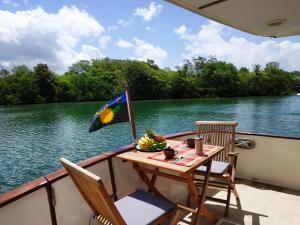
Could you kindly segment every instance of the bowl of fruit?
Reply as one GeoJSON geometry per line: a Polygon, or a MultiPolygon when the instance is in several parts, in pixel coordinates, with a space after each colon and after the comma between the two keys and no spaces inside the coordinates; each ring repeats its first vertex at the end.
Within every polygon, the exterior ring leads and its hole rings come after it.
{"type": "Polygon", "coordinates": [[[149,129],[147,129],[146,132],[146,134],[138,140],[138,143],[136,147],[137,150],[147,152],[154,152],[161,151],[169,146],[166,141],[166,139],[162,136],[158,134],[156,134],[153,130],[149,129]]]}

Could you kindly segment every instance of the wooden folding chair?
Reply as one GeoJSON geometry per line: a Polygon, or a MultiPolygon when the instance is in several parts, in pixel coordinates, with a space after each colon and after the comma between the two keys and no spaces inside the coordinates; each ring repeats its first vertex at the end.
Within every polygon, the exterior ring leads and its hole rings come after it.
{"type": "Polygon", "coordinates": [[[114,203],[107,192],[101,179],[101,178],[90,172],[67,160],[62,157],[61,162],[81,194],[85,200],[97,217],[97,218],[102,224],[111,225],[135,225],[158,224],[170,217],[173,216],[172,225],[177,224],[180,214],[178,210],[174,216],[176,205],[166,200],[151,195],[150,193],[139,190],[119,200],[114,203]]]}
{"type": "MultiPolygon", "coordinates": [[[[225,216],[228,216],[231,192],[232,190],[238,201],[239,196],[235,186],[234,180],[235,176],[235,170],[237,162],[237,153],[234,152],[235,136],[235,130],[238,124],[236,121],[196,121],[197,131],[197,135],[204,136],[204,144],[214,145],[219,146],[224,146],[225,150],[214,158],[212,163],[210,176],[211,178],[208,185],[209,188],[214,188],[227,190],[227,200],[219,199],[207,196],[207,199],[214,201],[220,202],[226,204],[225,211],[225,216]]],[[[194,175],[194,180],[198,187],[202,185],[203,179],[198,177],[202,175],[206,172],[206,166],[201,166],[195,170],[194,175]]]]}

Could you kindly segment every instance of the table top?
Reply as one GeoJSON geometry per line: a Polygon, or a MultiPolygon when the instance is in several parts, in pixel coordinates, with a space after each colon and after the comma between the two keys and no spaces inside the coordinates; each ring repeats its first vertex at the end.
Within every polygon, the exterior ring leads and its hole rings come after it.
{"type": "MultiPolygon", "coordinates": [[[[157,153],[145,152],[141,152],[133,150],[128,152],[123,153],[116,156],[117,157],[121,159],[134,162],[139,163],[146,165],[164,169],[184,174],[193,172],[193,171],[201,165],[210,160],[224,149],[224,147],[220,146],[215,146],[214,150],[209,153],[208,155],[204,156],[199,156],[199,158],[195,161],[193,165],[189,166],[184,166],[170,163],[148,158],[151,155],[157,153]]],[[[182,141],[167,140],[167,143],[171,145],[178,144],[182,144],[182,141]]]]}

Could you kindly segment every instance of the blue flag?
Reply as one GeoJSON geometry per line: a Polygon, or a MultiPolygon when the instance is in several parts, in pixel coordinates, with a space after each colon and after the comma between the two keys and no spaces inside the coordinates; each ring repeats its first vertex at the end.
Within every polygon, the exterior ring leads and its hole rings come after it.
{"type": "Polygon", "coordinates": [[[107,104],[101,107],[95,114],[92,119],[92,122],[89,129],[89,133],[97,130],[107,125],[124,122],[129,122],[129,118],[127,104],[127,99],[126,94],[125,92],[121,94],[116,98],[112,100],[107,104]]]}

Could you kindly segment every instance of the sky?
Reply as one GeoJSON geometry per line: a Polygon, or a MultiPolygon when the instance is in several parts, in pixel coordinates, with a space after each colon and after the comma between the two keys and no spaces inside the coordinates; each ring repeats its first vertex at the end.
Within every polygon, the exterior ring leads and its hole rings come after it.
{"type": "Polygon", "coordinates": [[[280,67],[289,71],[300,70],[300,36],[295,36],[283,38],[272,38],[255,36],[212,21],[164,1],[132,0],[78,0],[74,1],[68,0],[45,0],[41,1],[31,0],[0,0],[0,65],[9,69],[17,65],[26,65],[31,68],[40,62],[49,64],[50,69],[58,73],[63,73],[67,71],[69,66],[80,60],[87,60],[108,57],[118,59],[132,59],[143,60],[152,59],[162,68],[166,67],[173,68],[182,64],[184,59],[190,59],[197,56],[213,56],[220,60],[235,64],[238,68],[243,66],[251,69],[253,64],[259,64],[264,67],[267,62],[276,61],[280,63],[280,67]]]}

